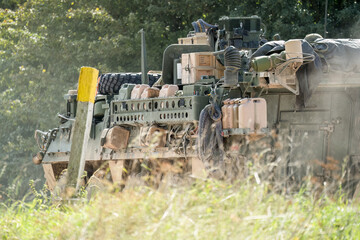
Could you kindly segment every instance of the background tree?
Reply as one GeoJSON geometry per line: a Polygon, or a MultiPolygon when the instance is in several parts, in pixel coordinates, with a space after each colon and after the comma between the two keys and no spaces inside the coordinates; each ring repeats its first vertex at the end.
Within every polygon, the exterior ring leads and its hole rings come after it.
{"type": "MultiPolygon", "coordinates": [[[[132,46],[135,42],[130,37],[118,34],[120,25],[98,4],[85,1],[39,1],[27,1],[14,12],[7,10],[2,10],[0,14],[1,28],[0,43],[2,64],[0,66],[0,119],[2,123],[1,127],[0,150],[1,169],[5,169],[1,177],[1,182],[4,187],[13,184],[13,179],[18,180],[17,176],[31,175],[27,168],[40,170],[32,177],[42,177],[41,168],[32,166],[31,159],[32,153],[36,152],[36,144],[33,138],[35,129],[49,129],[57,125],[56,113],[61,111],[63,104],[62,96],[66,93],[67,89],[74,88],[77,80],[80,67],[85,65],[95,67],[105,71],[122,71],[121,64],[126,59],[130,59],[137,51],[132,46]]],[[[13,188],[19,196],[23,195],[28,186],[17,188],[16,181],[13,188]]]]}

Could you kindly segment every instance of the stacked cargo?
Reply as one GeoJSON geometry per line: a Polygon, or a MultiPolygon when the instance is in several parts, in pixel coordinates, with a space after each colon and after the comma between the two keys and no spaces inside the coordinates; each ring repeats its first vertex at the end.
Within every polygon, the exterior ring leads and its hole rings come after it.
{"type": "Polygon", "coordinates": [[[182,54],[181,59],[182,72],[181,76],[182,80],[182,84],[191,84],[196,82],[200,80],[202,76],[215,76],[216,79],[220,79],[224,74],[224,66],[216,60],[216,57],[212,53],[208,52],[198,52],[194,53],[182,54]]]}

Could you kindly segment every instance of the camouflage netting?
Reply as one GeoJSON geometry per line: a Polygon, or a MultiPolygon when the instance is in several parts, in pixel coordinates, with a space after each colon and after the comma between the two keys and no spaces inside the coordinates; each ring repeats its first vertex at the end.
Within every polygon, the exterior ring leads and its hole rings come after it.
{"type": "Polygon", "coordinates": [[[209,104],[201,111],[199,119],[198,140],[197,146],[198,148],[198,155],[204,164],[210,176],[217,178],[222,178],[224,174],[224,152],[223,139],[221,133],[222,133],[222,129],[221,112],[220,108],[216,105],[209,104]]]}
{"type": "Polygon", "coordinates": [[[321,39],[317,39],[311,44],[314,50],[324,59],[323,64],[326,71],[333,72],[343,72],[351,74],[360,73],[360,39],[323,39],[319,38],[321,39]]]}

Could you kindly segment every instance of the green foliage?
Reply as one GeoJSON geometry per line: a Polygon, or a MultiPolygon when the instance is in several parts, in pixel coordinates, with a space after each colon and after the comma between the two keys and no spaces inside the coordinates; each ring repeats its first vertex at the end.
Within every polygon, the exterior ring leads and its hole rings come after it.
{"type": "Polygon", "coordinates": [[[5,9],[10,9],[14,10],[15,9],[21,4],[25,2],[27,0],[2,0],[0,3],[0,8],[5,9]]]}
{"type": "Polygon", "coordinates": [[[241,239],[245,238],[254,239],[358,239],[360,235],[359,220],[359,206],[346,203],[340,198],[336,199],[323,198],[315,199],[307,195],[307,190],[290,198],[270,192],[267,185],[247,184],[243,182],[232,185],[221,182],[211,181],[199,181],[190,186],[182,186],[161,192],[145,187],[131,189],[115,194],[103,193],[89,203],[80,200],[60,205],[50,205],[46,197],[42,199],[41,194],[31,202],[25,203],[20,201],[10,205],[1,205],[0,210],[0,238],[5,239],[177,239],[241,239]]]}
{"type": "Polygon", "coordinates": [[[86,1],[82,2],[60,1],[30,1],[15,12],[2,11],[3,20],[1,42],[3,50],[2,55],[3,63],[0,68],[1,110],[1,119],[3,123],[3,128],[13,130],[1,139],[2,152],[15,153],[34,151],[34,142],[32,136],[35,128],[45,129],[54,126],[54,114],[61,111],[61,97],[69,88],[73,88],[77,81],[78,73],[81,66],[92,66],[105,71],[120,71],[123,59],[133,55],[132,48],[129,46],[128,56],[124,55],[121,47],[130,42],[130,38],[117,34],[119,24],[110,16],[94,4],[90,4],[86,1]]]}

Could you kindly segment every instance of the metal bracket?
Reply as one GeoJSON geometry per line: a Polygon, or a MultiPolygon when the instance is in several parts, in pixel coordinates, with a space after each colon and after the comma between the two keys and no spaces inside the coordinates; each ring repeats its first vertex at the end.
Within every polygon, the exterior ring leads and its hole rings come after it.
{"type": "Polygon", "coordinates": [[[275,70],[275,76],[277,77],[278,81],[282,86],[290,91],[296,95],[299,95],[299,83],[297,78],[296,75],[297,70],[300,68],[301,64],[298,62],[296,62],[296,59],[292,59],[294,60],[289,60],[279,65],[275,70]],[[294,83],[295,87],[291,86],[287,82],[289,79],[294,81],[294,83]]]}

